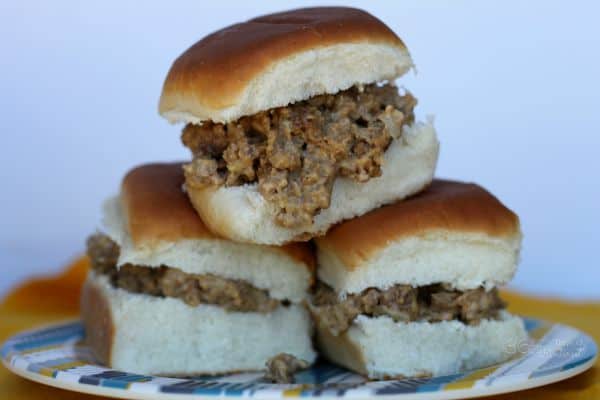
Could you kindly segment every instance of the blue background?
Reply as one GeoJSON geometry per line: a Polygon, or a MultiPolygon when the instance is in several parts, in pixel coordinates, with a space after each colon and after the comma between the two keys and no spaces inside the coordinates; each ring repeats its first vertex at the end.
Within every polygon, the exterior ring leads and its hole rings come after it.
{"type": "MultiPolygon", "coordinates": [[[[600,269],[598,264],[600,211],[600,111],[600,26],[600,3],[575,1],[469,1],[428,2],[410,1],[368,2],[344,1],[371,11],[392,27],[408,44],[419,72],[399,80],[419,98],[418,115],[434,114],[442,146],[437,175],[478,182],[488,188],[520,215],[525,236],[521,267],[512,285],[531,292],[576,297],[599,297],[600,269]]],[[[0,279],[0,292],[29,274],[54,271],[83,249],[84,237],[98,227],[100,204],[105,197],[116,192],[122,175],[133,165],[150,161],[189,158],[179,139],[180,126],[171,126],[157,115],[157,103],[164,77],[173,59],[202,36],[225,25],[278,9],[319,3],[292,1],[202,2],[198,1],[132,2],[109,0],[100,2],[26,1],[0,3],[0,116],[1,144],[0,267],[5,272],[0,279]]]]}

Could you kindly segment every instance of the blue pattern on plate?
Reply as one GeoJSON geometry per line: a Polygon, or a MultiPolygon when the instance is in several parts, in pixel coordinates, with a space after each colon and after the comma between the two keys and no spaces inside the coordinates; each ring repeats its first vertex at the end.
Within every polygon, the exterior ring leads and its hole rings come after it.
{"type": "Polygon", "coordinates": [[[204,376],[189,378],[166,378],[142,375],[113,370],[94,363],[90,351],[81,343],[84,333],[81,323],[75,322],[18,334],[7,341],[0,350],[4,362],[15,368],[59,380],[77,381],[81,384],[131,391],[144,387],[144,393],[194,394],[210,397],[214,396],[275,398],[290,397],[365,397],[372,395],[397,395],[409,393],[426,393],[472,387],[478,383],[491,387],[500,387],[508,381],[514,384],[515,376],[513,371],[522,370],[524,365],[533,365],[528,376],[523,376],[522,371],[519,379],[530,380],[575,368],[592,360],[597,355],[597,346],[590,337],[572,328],[557,324],[553,325],[534,319],[524,318],[525,326],[529,333],[541,332],[541,338],[535,343],[531,343],[527,352],[495,368],[490,368],[483,377],[475,371],[451,375],[428,378],[418,378],[383,381],[366,381],[358,375],[324,361],[319,361],[309,369],[296,374],[296,385],[280,385],[264,382],[260,373],[236,375],[204,376]],[[538,353],[551,350],[550,354],[538,353]]]}

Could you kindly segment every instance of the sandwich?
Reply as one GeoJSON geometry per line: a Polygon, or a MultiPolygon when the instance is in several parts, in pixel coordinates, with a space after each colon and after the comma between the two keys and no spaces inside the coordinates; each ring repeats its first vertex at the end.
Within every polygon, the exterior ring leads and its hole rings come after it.
{"type": "Polygon", "coordinates": [[[482,367],[506,360],[511,356],[510,350],[528,339],[522,320],[506,311],[505,306],[496,289],[510,280],[515,272],[520,249],[521,235],[518,217],[487,191],[477,185],[436,179],[424,192],[403,201],[388,205],[336,226],[324,236],[316,239],[319,282],[311,302],[310,308],[315,320],[318,351],[331,361],[373,379],[445,375],[482,367]]]}
{"type": "Polygon", "coordinates": [[[172,123],[184,123],[182,142],[192,153],[192,161],[184,166],[186,190],[195,208],[209,228],[220,236],[241,242],[277,244],[306,240],[325,233],[332,225],[418,192],[431,182],[436,164],[439,144],[432,123],[415,121],[414,110],[417,100],[410,92],[398,89],[393,82],[414,66],[405,44],[393,31],[377,18],[361,10],[341,7],[317,7],[270,14],[224,28],[205,37],[185,51],[172,65],[165,80],[159,104],[159,113],[172,123]]]}
{"type": "Polygon", "coordinates": [[[312,348],[310,316],[303,304],[313,281],[315,264],[311,250],[306,243],[296,243],[280,247],[234,243],[210,233],[194,210],[182,188],[184,180],[181,163],[145,165],[135,168],[124,177],[119,196],[108,200],[104,208],[104,231],[90,237],[87,243],[91,269],[82,293],[81,310],[89,345],[98,360],[109,367],[141,374],[180,376],[262,370],[273,357],[280,376],[285,376],[286,364],[292,368],[311,364],[316,356],[312,348]]]}

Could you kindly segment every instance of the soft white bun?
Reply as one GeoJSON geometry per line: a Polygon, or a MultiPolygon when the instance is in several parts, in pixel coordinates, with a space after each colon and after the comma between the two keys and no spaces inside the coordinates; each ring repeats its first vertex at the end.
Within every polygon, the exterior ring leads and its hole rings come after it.
{"type": "Polygon", "coordinates": [[[334,93],[357,84],[365,84],[386,80],[393,80],[403,74],[414,65],[403,42],[383,22],[361,10],[342,7],[316,7],[289,11],[263,16],[222,29],[202,39],[187,50],[174,62],[165,81],[159,105],[159,113],[171,122],[200,123],[207,120],[224,123],[265,110],[304,100],[319,94],[334,93]]]}
{"type": "Polygon", "coordinates": [[[282,252],[274,251],[259,245],[237,243],[220,239],[183,239],[171,242],[167,241],[154,242],[149,245],[142,244],[134,245],[129,234],[125,229],[118,198],[111,198],[105,202],[103,219],[105,231],[121,248],[118,265],[130,264],[151,267],[170,266],[191,274],[203,274],[210,273],[230,279],[243,280],[258,288],[268,290],[270,297],[277,299],[286,299],[298,303],[307,297],[308,289],[312,281],[312,274],[307,268],[303,268],[301,263],[282,252]]]}
{"type": "Polygon", "coordinates": [[[307,290],[313,281],[314,257],[308,245],[297,243],[281,247],[236,243],[216,236],[208,230],[193,208],[181,187],[184,179],[181,163],[167,164],[148,164],[134,168],[124,178],[119,197],[108,199],[104,206],[104,231],[121,247],[117,267],[128,263],[149,267],[174,267],[191,274],[213,274],[227,278],[243,280],[258,288],[268,290],[271,297],[277,299],[286,299],[298,303],[307,297],[307,290]]]}
{"type": "Polygon", "coordinates": [[[374,255],[359,268],[348,270],[338,255],[323,248],[318,249],[319,266],[318,271],[319,279],[335,289],[342,297],[348,293],[358,293],[369,287],[387,288],[397,284],[407,284],[417,287],[442,282],[460,290],[472,289],[482,286],[488,289],[505,284],[511,280],[516,270],[520,244],[520,236],[504,239],[495,238],[479,233],[458,233],[440,230],[428,232],[422,236],[416,236],[392,241],[389,246],[374,255]]]}
{"type": "Polygon", "coordinates": [[[213,108],[201,103],[194,104],[196,97],[189,93],[188,97],[179,92],[168,95],[164,94],[161,100],[161,115],[172,123],[184,122],[197,124],[207,120],[224,123],[265,110],[304,100],[319,94],[336,93],[359,83],[367,84],[387,80],[392,80],[401,75],[413,65],[407,51],[388,44],[357,43],[355,44],[338,44],[320,48],[310,49],[278,61],[268,69],[249,82],[234,104],[223,109],[213,108]],[[170,107],[165,105],[170,98],[177,98],[170,107]]]}
{"type": "Polygon", "coordinates": [[[315,218],[313,224],[308,227],[290,228],[282,227],[275,222],[276,211],[270,203],[265,200],[259,192],[256,183],[243,186],[195,189],[188,188],[188,193],[193,205],[211,231],[235,241],[278,245],[292,241],[303,240],[324,234],[332,225],[363,214],[384,204],[402,199],[419,191],[431,182],[437,161],[439,145],[433,125],[430,121],[426,123],[417,123],[404,129],[402,136],[398,139],[394,139],[385,153],[381,177],[369,179],[366,183],[359,183],[347,178],[337,178],[334,183],[330,207],[321,211],[315,218]]]}
{"type": "Polygon", "coordinates": [[[317,327],[317,342],[319,351],[331,361],[373,379],[391,378],[400,376],[409,377],[428,375],[434,376],[452,374],[467,370],[479,368],[503,361],[514,355],[511,351],[527,340],[527,334],[521,319],[504,311],[500,320],[483,320],[478,326],[470,326],[458,321],[397,323],[388,317],[370,318],[362,315],[357,317],[348,331],[337,337],[331,335],[328,330],[317,327]]]}
{"type": "Polygon", "coordinates": [[[348,293],[358,293],[370,287],[387,288],[396,284],[408,284],[416,287],[442,282],[460,290],[472,289],[482,286],[487,289],[507,283],[513,276],[517,267],[522,236],[518,217],[491,194],[478,185],[454,181],[436,179],[426,190],[410,198],[372,211],[362,216],[337,225],[324,236],[316,239],[318,263],[318,278],[330,286],[343,297],[348,293]]]}
{"type": "Polygon", "coordinates": [[[263,370],[267,360],[281,352],[289,353],[299,358],[312,362],[316,356],[311,343],[311,323],[306,310],[300,306],[279,307],[273,312],[266,314],[247,312],[229,312],[219,307],[210,305],[189,306],[179,299],[155,297],[112,288],[105,277],[91,273],[84,287],[82,302],[82,313],[87,334],[86,339],[98,360],[112,368],[141,374],[186,376],[204,374],[214,374],[240,371],[263,370]]]}

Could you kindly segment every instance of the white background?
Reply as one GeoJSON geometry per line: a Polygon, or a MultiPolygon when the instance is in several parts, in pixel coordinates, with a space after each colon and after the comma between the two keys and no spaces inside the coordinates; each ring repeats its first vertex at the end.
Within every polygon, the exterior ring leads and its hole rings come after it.
{"type": "MultiPolygon", "coordinates": [[[[419,99],[418,114],[434,114],[442,146],[438,175],[478,182],[490,189],[521,216],[525,238],[521,267],[512,286],[541,294],[600,298],[599,232],[600,218],[600,110],[600,9],[597,2],[562,1],[471,1],[426,2],[418,1],[362,2],[344,1],[370,10],[393,28],[405,40],[418,67],[418,74],[401,80],[419,99]]],[[[181,159],[189,157],[179,140],[180,127],[169,125],[157,115],[157,102],[165,75],[173,59],[202,36],[227,24],[275,10],[315,3],[263,1],[192,1],[128,2],[109,0],[95,2],[19,1],[0,3],[0,89],[1,173],[0,292],[27,275],[54,272],[81,251],[86,235],[98,228],[100,201],[116,191],[123,173],[134,165],[148,161],[181,159]]]]}

